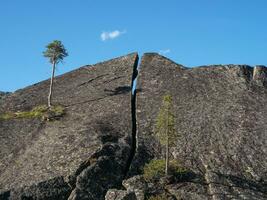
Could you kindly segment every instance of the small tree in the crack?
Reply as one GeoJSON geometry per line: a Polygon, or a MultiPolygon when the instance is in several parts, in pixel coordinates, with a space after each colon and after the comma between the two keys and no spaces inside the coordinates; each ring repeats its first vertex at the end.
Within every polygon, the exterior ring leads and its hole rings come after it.
{"type": "Polygon", "coordinates": [[[163,97],[162,106],[158,114],[156,124],[156,134],[158,137],[161,144],[165,146],[165,176],[169,175],[169,156],[170,158],[169,151],[170,147],[174,146],[176,140],[178,136],[177,132],[175,130],[175,119],[173,111],[172,95],[166,95],[163,97]]]}
{"type": "Polygon", "coordinates": [[[46,46],[46,50],[47,51],[43,52],[44,57],[50,58],[49,59],[49,61],[52,65],[52,71],[50,83],[50,88],[48,96],[48,106],[50,109],[51,105],[52,98],[53,92],[53,85],[55,72],[55,68],[58,63],[63,61],[64,57],[68,56],[68,54],[64,46],[61,41],[55,40],[54,41],[50,43],[46,46]]]}

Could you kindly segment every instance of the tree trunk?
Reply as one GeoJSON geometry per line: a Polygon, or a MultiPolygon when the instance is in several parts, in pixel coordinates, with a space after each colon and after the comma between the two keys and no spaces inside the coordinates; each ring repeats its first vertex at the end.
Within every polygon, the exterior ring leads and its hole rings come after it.
{"type": "Polygon", "coordinates": [[[165,175],[168,176],[169,174],[169,138],[167,137],[166,149],[165,162],[165,175]]]}
{"type": "Polygon", "coordinates": [[[169,117],[170,109],[168,105],[167,112],[167,120],[166,135],[167,139],[166,144],[166,148],[165,163],[165,175],[168,176],[169,174],[169,117]]]}
{"type": "Polygon", "coordinates": [[[52,73],[50,83],[50,88],[48,98],[48,107],[50,108],[52,104],[51,105],[53,90],[53,85],[55,70],[55,62],[53,62],[52,71],[52,73]]]}

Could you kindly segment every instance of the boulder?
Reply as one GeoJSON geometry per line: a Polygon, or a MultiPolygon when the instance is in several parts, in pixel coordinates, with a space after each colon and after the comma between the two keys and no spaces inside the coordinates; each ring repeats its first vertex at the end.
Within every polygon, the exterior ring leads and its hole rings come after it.
{"type": "Polygon", "coordinates": [[[105,197],[105,200],[137,200],[134,193],[132,192],[128,193],[127,191],[121,190],[112,189],[108,191],[105,197]]]}

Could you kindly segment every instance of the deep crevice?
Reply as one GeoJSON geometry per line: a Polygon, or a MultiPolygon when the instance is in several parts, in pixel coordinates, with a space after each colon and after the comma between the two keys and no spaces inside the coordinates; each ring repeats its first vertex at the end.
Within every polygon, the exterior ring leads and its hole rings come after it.
{"type": "Polygon", "coordinates": [[[124,175],[126,177],[128,173],[133,160],[136,152],[137,144],[137,132],[136,113],[136,95],[137,91],[136,88],[136,84],[138,73],[138,69],[139,59],[138,55],[137,55],[133,68],[132,78],[131,87],[132,91],[131,98],[131,108],[132,126],[132,130],[131,137],[132,135],[131,144],[131,149],[130,153],[125,170],[124,175]]]}
{"type": "MultiPolygon", "coordinates": [[[[136,153],[137,145],[137,132],[136,111],[136,95],[138,90],[136,90],[136,85],[138,73],[138,69],[139,59],[138,55],[137,55],[134,62],[132,76],[131,84],[131,88],[129,88],[131,92],[131,122],[132,126],[131,135],[131,139],[129,142],[130,148],[130,152],[123,172],[123,176],[126,177],[130,169],[133,160],[136,153]]],[[[74,174],[68,177],[66,184],[70,185],[69,186],[71,191],[73,191],[76,189],[76,185],[77,177],[86,169],[93,164],[90,159],[85,161],[78,167],[78,168],[74,174]]],[[[9,193],[6,193],[2,194],[1,192],[1,195],[9,195],[9,193]]],[[[84,85],[88,83],[89,82],[86,82],[81,85],[84,85]]],[[[121,88],[124,89],[126,88],[121,88]]]]}
{"type": "MultiPolygon", "coordinates": [[[[123,90],[127,89],[127,92],[131,91],[131,124],[132,122],[131,138],[128,142],[130,146],[130,150],[128,159],[126,163],[125,167],[122,172],[122,177],[123,177],[120,183],[118,184],[121,184],[122,180],[126,177],[129,171],[136,152],[137,144],[137,139],[136,137],[137,133],[136,112],[136,92],[137,94],[136,86],[136,82],[138,74],[138,66],[139,58],[137,54],[133,67],[132,77],[131,84],[131,88],[130,86],[128,91],[128,88],[122,88],[123,90]]],[[[71,186],[73,192],[76,188],[76,185],[77,177],[85,170],[94,163],[89,162],[95,158],[99,158],[99,153],[103,151],[104,148],[102,148],[87,160],[81,164],[79,168],[77,170],[73,175],[69,177],[69,181],[68,181],[71,186]]],[[[108,146],[103,146],[106,147],[108,146]]]]}

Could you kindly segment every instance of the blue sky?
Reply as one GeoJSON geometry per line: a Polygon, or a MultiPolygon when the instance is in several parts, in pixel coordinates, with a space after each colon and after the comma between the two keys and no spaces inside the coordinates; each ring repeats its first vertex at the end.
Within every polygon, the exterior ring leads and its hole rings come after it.
{"type": "Polygon", "coordinates": [[[0,91],[14,91],[50,77],[51,68],[48,62],[42,55],[46,45],[54,39],[61,40],[68,50],[69,54],[64,63],[57,66],[57,75],[61,74],[84,65],[91,64],[133,52],[138,52],[140,56],[145,52],[159,52],[179,63],[190,67],[208,64],[248,64],[252,65],[261,64],[267,65],[266,57],[267,53],[267,19],[266,15],[267,1],[263,0],[138,0],[132,1],[126,0],[11,0],[0,1],[0,91]]]}

